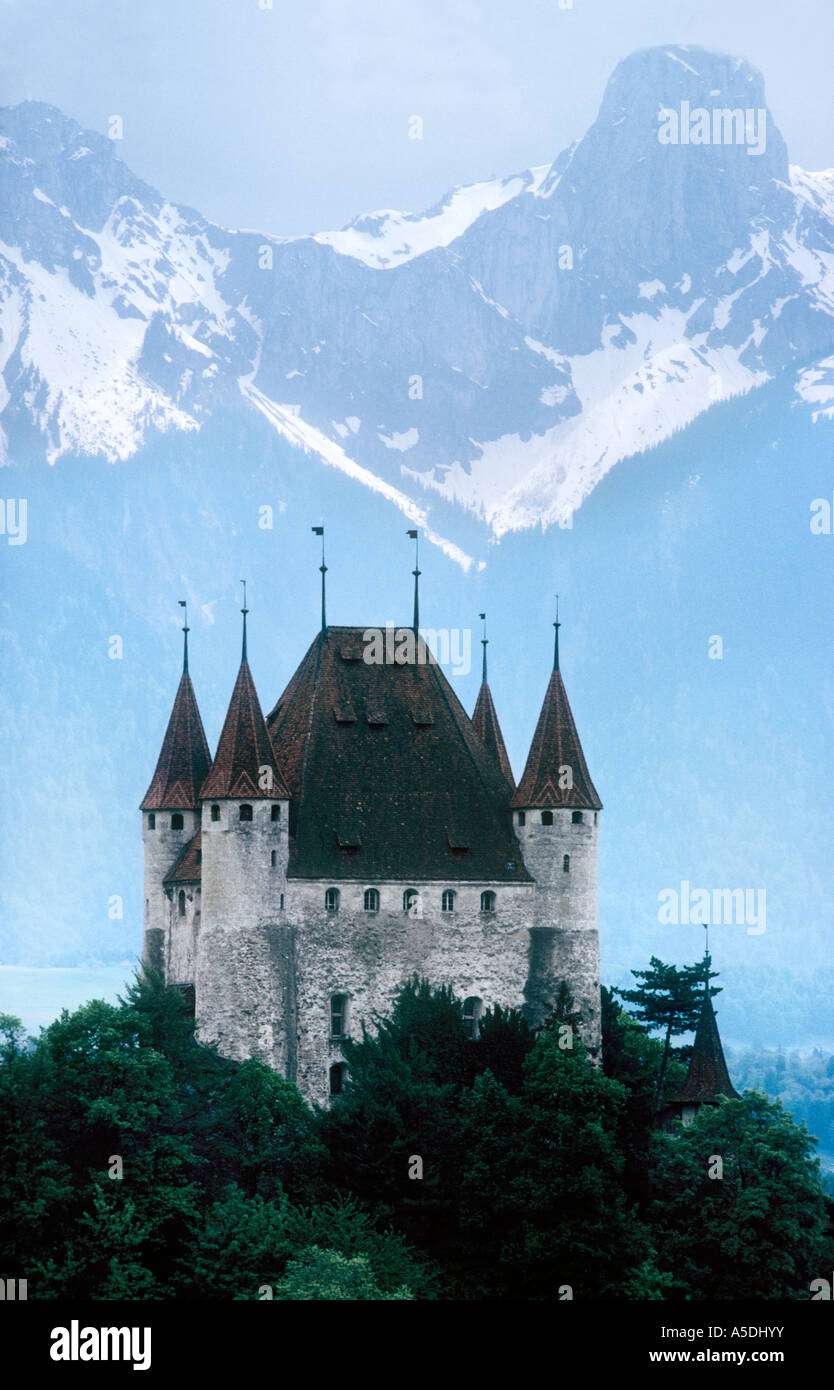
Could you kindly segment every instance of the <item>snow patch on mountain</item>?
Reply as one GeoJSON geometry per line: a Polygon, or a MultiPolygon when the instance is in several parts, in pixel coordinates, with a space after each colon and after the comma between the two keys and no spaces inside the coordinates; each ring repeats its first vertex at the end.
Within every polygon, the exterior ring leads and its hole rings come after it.
{"type": "Polygon", "coordinates": [[[477,183],[456,189],[438,206],[421,215],[385,209],[359,217],[342,230],[315,234],[314,240],[375,269],[391,269],[430,251],[449,246],[486,212],[493,211],[524,192],[538,193],[552,166],[547,165],[532,169],[523,175],[477,183]]]}

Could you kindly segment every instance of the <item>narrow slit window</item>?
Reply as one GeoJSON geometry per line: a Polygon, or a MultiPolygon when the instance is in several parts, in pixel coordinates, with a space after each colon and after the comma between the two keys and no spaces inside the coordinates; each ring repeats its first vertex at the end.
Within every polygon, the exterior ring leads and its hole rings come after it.
{"type": "Polygon", "coordinates": [[[277,867],[277,853],[274,849],[271,853],[271,867],[277,867]]]}
{"type": "Polygon", "coordinates": [[[563,857],[563,872],[568,873],[570,870],[570,857],[567,853],[563,857]]]}
{"type": "Polygon", "coordinates": [[[342,1037],[346,1035],[347,1029],[347,996],[343,994],[335,994],[331,996],[330,1007],[330,1033],[332,1037],[342,1037]]]}
{"type": "Polygon", "coordinates": [[[184,890],[180,890],[178,897],[178,908],[179,916],[184,917],[186,914],[186,896],[184,890]]]}

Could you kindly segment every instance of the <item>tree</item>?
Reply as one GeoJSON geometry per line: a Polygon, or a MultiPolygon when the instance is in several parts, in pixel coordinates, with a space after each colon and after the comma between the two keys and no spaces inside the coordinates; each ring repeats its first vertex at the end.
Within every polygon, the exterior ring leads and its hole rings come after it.
{"type": "Polygon", "coordinates": [[[819,1161],[812,1156],[814,1140],[783,1108],[760,1093],[749,1091],[740,1099],[722,1099],[717,1106],[703,1106],[688,1129],[677,1124],[670,1133],[657,1132],[654,1141],[651,1172],[653,1196],[649,1217],[661,1267],[673,1277],[672,1296],[690,1299],[735,1299],[746,1298],[808,1300],[810,1280],[830,1268],[834,1251],[826,1234],[826,1199],[820,1182],[819,1161]]]}
{"type": "Polygon", "coordinates": [[[368,1258],[363,1256],[348,1257],[336,1251],[312,1246],[288,1262],[286,1274],[276,1287],[274,1298],[282,1300],[347,1300],[356,1301],[411,1300],[413,1295],[406,1285],[391,1293],[382,1293],[377,1285],[368,1258]]]}
{"type": "MultiPolygon", "coordinates": [[[[630,972],[640,983],[636,989],[613,991],[628,1003],[635,1005],[635,1017],[650,1029],[665,1028],[664,1047],[657,1081],[655,1097],[655,1111],[659,1110],[670,1050],[671,1038],[694,1030],[700,1017],[704,995],[704,986],[719,973],[710,971],[710,958],[707,954],[704,961],[691,966],[678,967],[664,963],[652,955],[649,970],[634,970],[630,972]]],[[[709,987],[710,997],[721,991],[717,988],[709,987]]]]}

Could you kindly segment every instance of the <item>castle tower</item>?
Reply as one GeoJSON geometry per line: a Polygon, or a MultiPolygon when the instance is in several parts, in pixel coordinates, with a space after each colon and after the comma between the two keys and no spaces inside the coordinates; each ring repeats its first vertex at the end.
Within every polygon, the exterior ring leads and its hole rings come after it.
{"type": "Polygon", "coordinates": [[[485,635],[482,639],[483,654],[482,661],[482,682],[472,716],[472,724],[496,762],[511,789],[515,789],[515,782],[487,678],[487,651],[488,640],[485,635]]]}
{"type": "Polygon", "coordinates": [[[536,882],[535,924],[531,934],[530,974],[525,995],[531,1022],[540,1023],[556,999],[562,979],[567,983],[581,1017],[580,1031],[591,1056],[597,1058],[600,1044],[599,963],[597,921],[597,861],[598,815],[602,805],[589,774],[559,667],[559,621],[555,622],[554,665],[522,778],[511,802],[515,832],[522,849],[525,865],[536,882]]]}
{"type": "MultiPolygon", "coordinates": [[[[707,978],[702,1009],[696,1032],[686,1080],[682,1088],[671,1100],[659,1116],[661,1125],[668,1126],[673,1119],[680,1119],[685,1128],[690,1125],[703,1105],[717,1105],[722,1096],[732,1099],[740,1098],[731,1083],[718,1030],[707,978]]],[[[710,966],[707,958],[707,972],[710,966]]]]}
{"type": "MultiPolygon", "coordinates": [[[[144,849],[144,908],[143,959],[145,964],[170,976],[166,968],[169,946],[168,938],[171,916],[171,902],[164,880],[200,828],[199,791],[212,762],[188,668],[187,621],[184,630],[183,670],[154,775],[141,805],[144,849]]],[[[195,898],[192,892],[190,906],[193,923],[195,898]]]]}
{"type": "Polygon", "coordinates": [[[295,1032],[293,991],[287,987],[291,963],[292,934],[286,924],[285,901],[289,835],[289,794],[266,726],[247,657],[246,610],[244,606],[241,662],[212,766],[202,786],[201,868],[202,920],[197,946],[196,977],[196,1020],[199,1039],[218,1043],[224,1055],[239,1058],[254,1056],[290,1076],[295,1032]]]}

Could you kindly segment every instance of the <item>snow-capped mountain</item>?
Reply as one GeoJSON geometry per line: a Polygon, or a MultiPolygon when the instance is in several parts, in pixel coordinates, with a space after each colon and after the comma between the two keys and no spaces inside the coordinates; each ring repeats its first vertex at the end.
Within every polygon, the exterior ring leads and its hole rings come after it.
{"type": "Polygon", "coordinates": [[[259,413],[282,437],[387,497],[431,532],[431,503],[439,494],[483,518],[495,534],[566,519],[617,461],[660,443],[717,402],[791,372],[798,402],[818,414],[834,415],[834,170],[813,174],[792,166],[766,103],[761,75],[742,60],[677,46],[637,52],[616,67],[591,130],[548,166],[458,190],[421,216],[387,211],[362,216],[341,231],[291,239],[223,228],[161,197],[117,159],[117,145],[38,102],[3,110],[0,122],[0,444],[8,461],[82,453],[127,460],[156,431],[196,431],[219,409],[259,413]]]}

